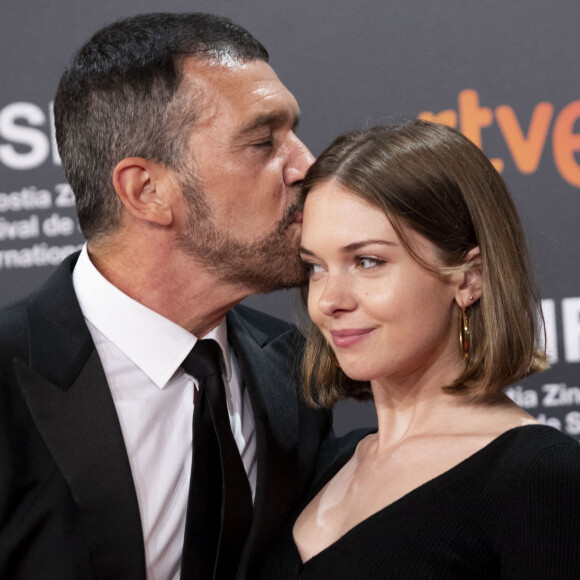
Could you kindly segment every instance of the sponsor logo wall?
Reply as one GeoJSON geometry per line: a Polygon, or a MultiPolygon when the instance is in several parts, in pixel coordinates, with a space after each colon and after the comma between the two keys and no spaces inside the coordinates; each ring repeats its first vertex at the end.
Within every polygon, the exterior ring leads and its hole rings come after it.
{"type": "MultiPolygon", "coordinates": [[[[268,48],[274,68],[298,99],[302,110],[300,136],[316,155],[338,134],[353,128],[419,117],[444,123],[459,129],[488,155],[509,186],[526,228],[542,294],[551,370],[506,389],[511,398],[541,420],[580,439],[580,87],[577,80],[577,56],[580,52],[580,4],[575,0],[548,3],[537,0],[491,1],[478,5],[457,0],[411,0],[405,3],[385,3],[380,0],[329,0],[288,2],[251,0],[235,4],[225,0],[201,0],[195,3],[167,0],[164,11],[201,10],[227,15],[250,29],[268,48]]],[[[160,10],[156,1],[132,0],[119,5],[86,1],[45,3],[35,0],[6,7],[0,26],[0,208],[0,304],[6,304],[26,294],[45,280],[64,256],[81,247],[83,240],[74,215],[74,196],[63,175],[54,136],[52,101],[60,74],[76,49],[99,27],[116,18],[139,12],[160,10]]],[[[337,433],[375,421],[370,405],[347,402],[337,406],[337,433]]],[[[249,298],[247,303],[285,318],[293,318],[286,293],[249,298]]]]}

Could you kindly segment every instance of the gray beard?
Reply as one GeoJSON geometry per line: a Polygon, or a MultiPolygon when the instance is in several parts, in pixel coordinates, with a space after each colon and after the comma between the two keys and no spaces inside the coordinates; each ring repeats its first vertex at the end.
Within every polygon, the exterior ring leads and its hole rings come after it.
{"type": "Polygon", "coordinates": [[[286,211],[273,232],[252,242],[245,243],[234,239],[228,232],[221,231],[212,218],[211,213],[204,198],[197,194],[194,201],[191,195],[187,196],[190,208],[187,230],[178,237],[177,244],[180,249],[200,262],[212,274],[221,281],[233,285],[251,289],[253,293],[266,293],[281,289],[296,287],[305,284],[307,280],[306,274],[299,257],[298,248],[293,245],[290,228],[300,207],[298,202],[291,205],[286,211]]]}

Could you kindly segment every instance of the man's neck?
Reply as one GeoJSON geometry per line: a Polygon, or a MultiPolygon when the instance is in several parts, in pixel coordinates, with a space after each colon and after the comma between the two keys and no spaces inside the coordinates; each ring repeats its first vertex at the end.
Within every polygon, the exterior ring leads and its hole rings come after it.
{"type": "Polygon", "coordinates": [[[178,255],[178,249],[171,252],[141,250],[128,248],[120,251],[110,252],[95,248],[88,244],[88,250],[90,259],[99,272],[111,283],[133,299],[177,324],[200,338],[216,327],[228,311],[252,292],[218,280],[191,257],[178,255]]]}

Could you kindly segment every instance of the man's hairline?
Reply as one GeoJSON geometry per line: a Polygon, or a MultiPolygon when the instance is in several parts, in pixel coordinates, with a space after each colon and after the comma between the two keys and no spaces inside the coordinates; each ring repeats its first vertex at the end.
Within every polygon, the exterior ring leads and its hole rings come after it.
{"type": "MultiPolygon", "coordinates": [[[[220,67],[212,70],[232,70],[236,66],[229,66],[218,61],[208,53],[183,54],[176,64],[178,75],[178,85],[172,100],[179,98],[188,87],[193,91],[197,90],[202,91],[204,83],[212,84],[212,81],[206,78],[201,82],[197,74],[187,74],[185,69],[187,63],[220,67]]],[[[288,88],[283,85],[296,103],[296,113],[289,116],[286,112],[276,111],[259,115],[250,121],[236,133],[236,139],[240,139],[263,126],[268,125],[283,117],[292,120],[292,131],[296,131],[300,122],[301,110],[294,96],[288,88]]],[[[257,56],[252,58],[246,57],[240,57],[235,61],[239,64],[248,64],[262,62],[274,70],[267,59],[257,56]]],[[[194,130],[203,115],[203,108],[196,111],[194,123],[189,124],[190,132],[194,130]]],[[[179,172],[183,167],[183,160],[185,156],[191,158],[192,152],[189,148],[177,163],[175,169],[179,172]]],[[[189,98],[193,98],[196,105],[200,102],[191,92],[189,98]]]]}

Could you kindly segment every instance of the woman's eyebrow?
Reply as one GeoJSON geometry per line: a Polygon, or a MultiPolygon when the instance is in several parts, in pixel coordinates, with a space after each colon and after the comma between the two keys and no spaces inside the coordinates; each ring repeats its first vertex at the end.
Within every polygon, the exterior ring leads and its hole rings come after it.
{"type": "Polygon", "coordinates": [[[399,245],[395,242],[381,239],[369,239],[371,240],[366,240],[349,244],[340,250],[346,253],[352,252],[360,249],[368,245],[373,245],[377,244],[390,246],[394,246],[399,245]]]}
{"type": "MultiPolygon", "coordinates": [[[[379,244],[389,246],[394,246],[399,245],[395,242],[385,240],[375,239],[371,239],[358,242],[354,242],[341,248],[342,253],[350,253],[358,250],[369,245],[379,244]]],[[[315,253],[308,249],[303,246],[300,246],[299,252],[310,256],[315,256],[315,253]]]]}

